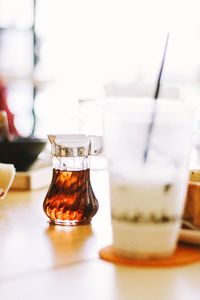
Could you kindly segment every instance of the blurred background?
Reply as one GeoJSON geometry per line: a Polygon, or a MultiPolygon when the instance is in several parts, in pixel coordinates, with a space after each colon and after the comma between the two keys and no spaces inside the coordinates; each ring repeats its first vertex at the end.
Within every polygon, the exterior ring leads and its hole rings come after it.
{"type": "Polygon", "coordinates": [[[34,135],[45,138],[48,133],[72,133],[84,131],[84,122],[88,122],[90,129],[98,130],[96,124],[97,120],[94,111],[93,100],[103,97],[106,92],[105,86],[111,84],[124,86],[134,84],[154,86],[160,63],[167,32],[171,33],[162,83],[163,87],[175,87],[178,91],[180,98],[196,105],[198,111],[200,103],[200,0],[151,1],[139,0],[75,0],[71,1],[61,0],[0,0],[0,74],[1,84],[6,92],[6,101],[9,108],[14,117],[14,124],[20,135],[25,136],[34,135]]]}

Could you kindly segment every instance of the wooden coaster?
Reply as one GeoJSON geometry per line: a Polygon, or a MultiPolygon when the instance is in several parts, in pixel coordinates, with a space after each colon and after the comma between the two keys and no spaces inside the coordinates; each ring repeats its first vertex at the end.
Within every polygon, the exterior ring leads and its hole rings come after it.
{"type": "Polygon", "coordinates": [[[192,263],[199,261],[200,263],[200,248],[194,247],[196,246],[187,245],[180,243],[175,251],[172,255],[168,257],[156,258],[143,259],[137,258],[128,258],[117,255],[113,252],[112,246],[108,246],[100,250],[99,254],[100,258],[101,258],[107,261],[119,264],[142,267],[172,267],[189,264],[192,263]]]}

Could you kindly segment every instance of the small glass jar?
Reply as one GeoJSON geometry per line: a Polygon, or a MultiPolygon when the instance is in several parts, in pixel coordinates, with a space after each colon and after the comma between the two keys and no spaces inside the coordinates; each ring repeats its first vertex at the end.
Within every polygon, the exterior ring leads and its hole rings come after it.
{"type": "Polygon", "coordinates": [[[53,174],[51,183],[43,203],[43,207],[44,211],[49,218],[51,223],[58,225],[71,225],[90,224],[92,217],[96,214],[99,205],[92,188],[90,178],[90,172],[89,155],[98,155],[101,150],[98,146],[95,150],[91,143],[91,138],[84,135],[59,135],[55,136],[49,136],[52,148],[52,152],[53,174]]]}

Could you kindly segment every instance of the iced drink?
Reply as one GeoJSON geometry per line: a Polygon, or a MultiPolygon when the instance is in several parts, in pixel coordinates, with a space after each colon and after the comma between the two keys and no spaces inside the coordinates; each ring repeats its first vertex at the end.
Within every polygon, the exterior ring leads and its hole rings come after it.
{"type": "Polygon", "coordinates": [[[160,100],[151,139],[148,157],[147,161],[144,161],[144,151],[146,143],[146,137],[151,114],[152,102],[150,99],[140,99],[134,100],[118,99],[114,105],[107,106],[103,114],[104,134],[104,144],[109,168],[113,237],[113,248],[116,253],[126,256],[147,257],[153,257],[166,256],[172,254],[176,247],[184,207],[188,176],[188,163],[191,146],[192,121],[192,117],[191,111],[184,107],[183,103],[176,101],[172,101],[160,100]]]}

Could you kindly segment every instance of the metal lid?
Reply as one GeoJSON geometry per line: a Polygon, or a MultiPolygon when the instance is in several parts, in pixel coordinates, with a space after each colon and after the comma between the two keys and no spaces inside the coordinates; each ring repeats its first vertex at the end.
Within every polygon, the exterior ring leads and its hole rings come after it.
{"type": "Polygon", "coordinates": [[[102,151],[102,137],[94,136],[89,136],[81,134],[70,134],[66,135],[48,135],[49,141],[51,142],[52,146],[51,154],[56,157],[81,157],[91,155],[98,155],[103,152],[102,151]]]}

